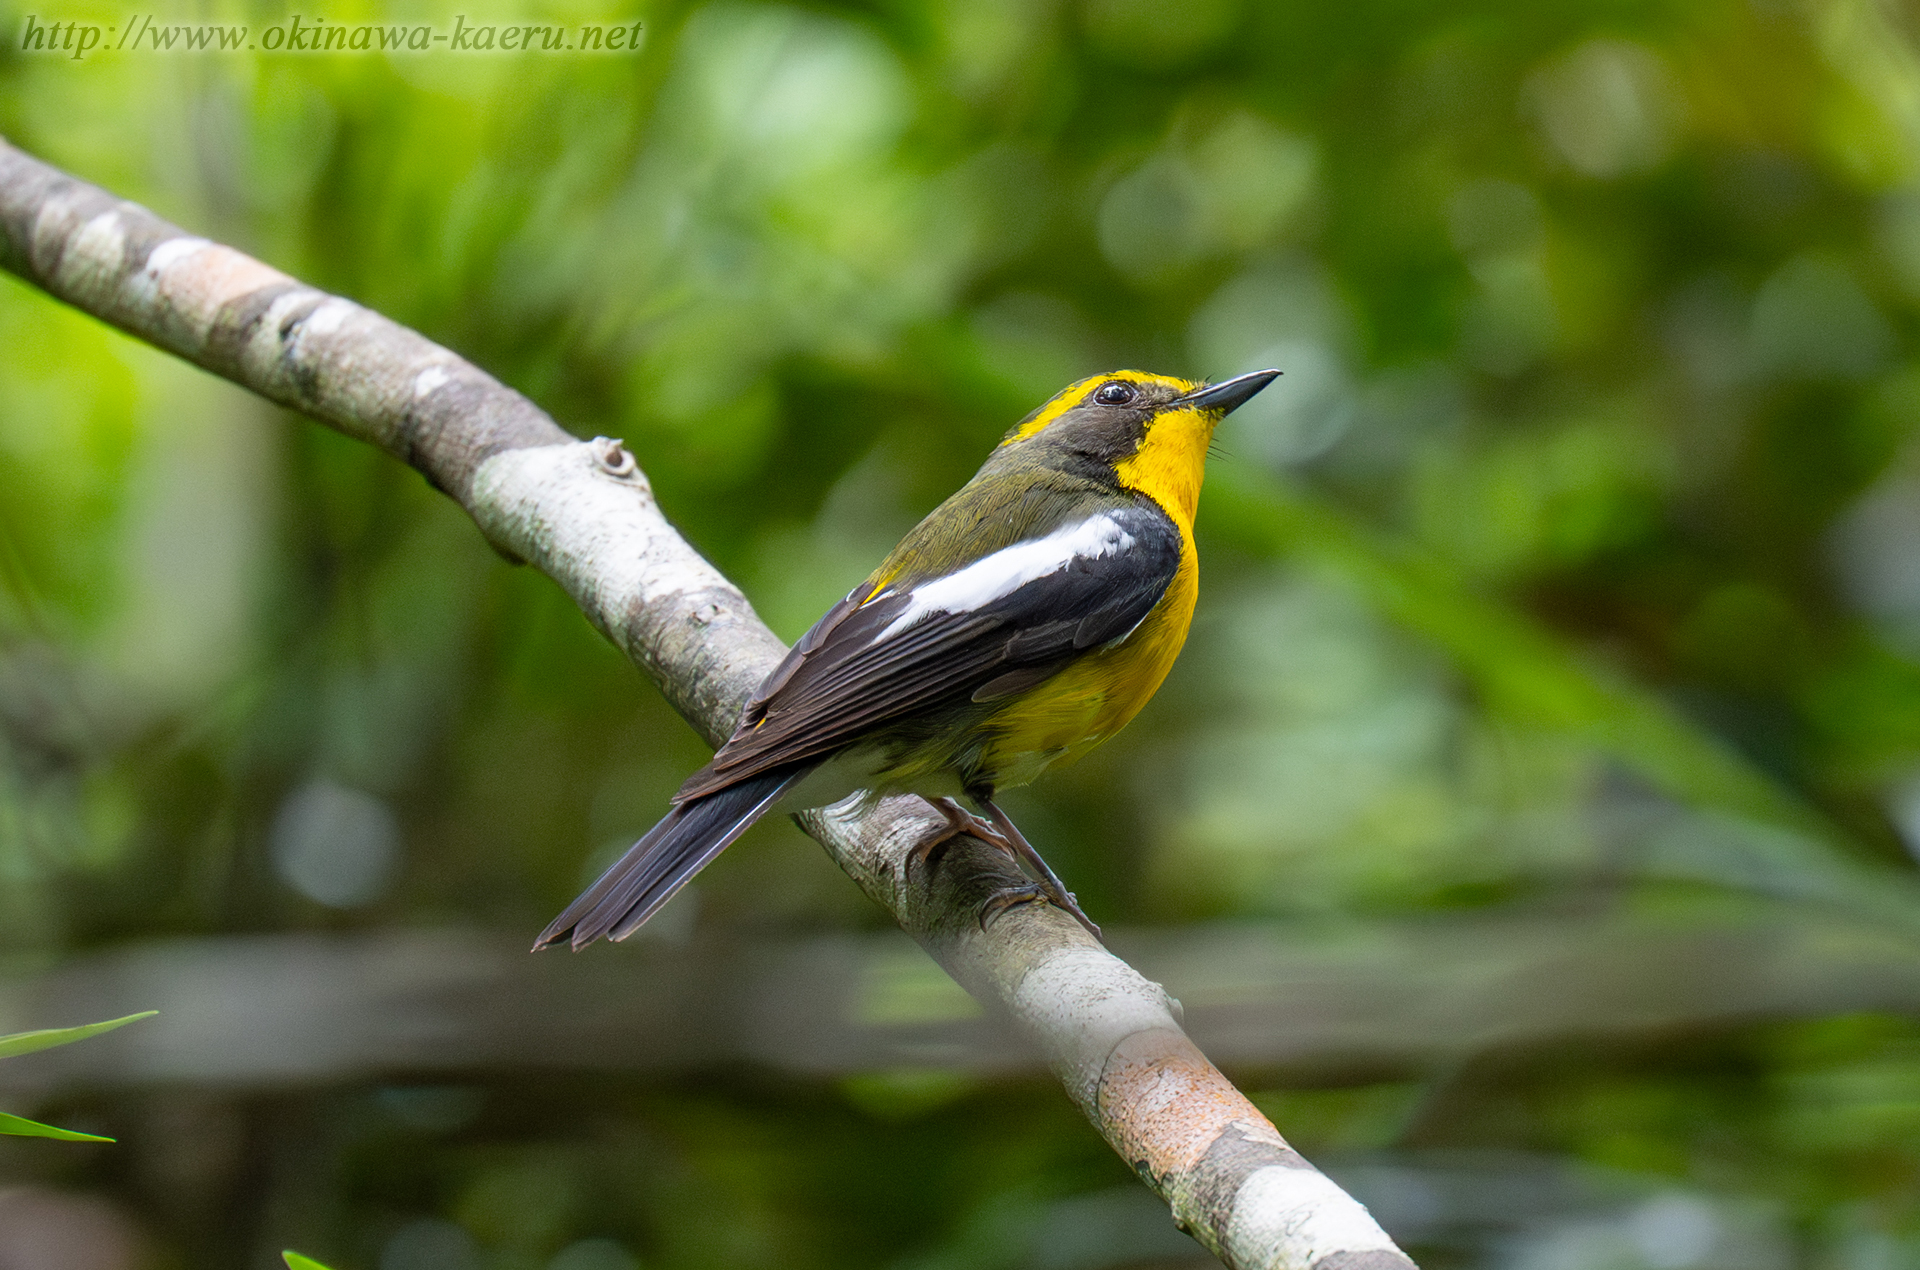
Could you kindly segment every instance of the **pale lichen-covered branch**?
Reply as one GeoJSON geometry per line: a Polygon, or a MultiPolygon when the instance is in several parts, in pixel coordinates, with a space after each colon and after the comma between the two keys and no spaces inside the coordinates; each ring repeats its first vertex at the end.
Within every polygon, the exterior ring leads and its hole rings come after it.
{"type": "MultiPolygon", "coordinates": [[[[0,265],[65,302],[274,401],[312,416],[413,466],[466,509],[496,548],[553,576],[597,627],[649,674],[679,710],[711,743],[729,734],[744,701],[785,651],[742,595],[665,521],[635,460],[616,441],[577,441],[528,400],[444,348],[362,306],[314,289],[232,249],[185,232],[139,207],[45,165],[0,141],[0,265]]],[[[944,822],[918,798],[890,798],[863,818],[821,811],[802,818],[807,831],[971,993],[1009,1013],[1037,1039],[1074,1100],[1195,1237],[1239,1270],[1404,1270],[1412,1265],[1357,1203],[1304,1161],[1185,1036],[1168,995],[1104,949],[1066,914],[1043,904],[1019,905],[980,927],[980,900],[1017,879],[1003,854],[970,839],[911,866],[913,846],[944,822]]]]}

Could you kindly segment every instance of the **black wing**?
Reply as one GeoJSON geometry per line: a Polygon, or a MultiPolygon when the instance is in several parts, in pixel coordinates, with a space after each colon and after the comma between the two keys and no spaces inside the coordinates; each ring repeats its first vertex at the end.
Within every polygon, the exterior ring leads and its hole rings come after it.
{"type": "Polygon", "coordinates": [[[705,796],[776,767],[825,757],[889,722],[946,700],[989,701],[1017,694],[1051,676],[1083,652],[1129,634],[1158,602],[1177,572],[1181,548],[1179,530],[1159,507],[1143,499],[1121,507],[1103,509],[1048,536],[1014,544],[959,571],[899,590],[858,587],[803,637],[748,705],[739,728],[708,767],[694,774],[674,797],[677,804],[705,796]],[[1048,557],[1041,544],[1064,540],[1070,548],[1077,528],[1083,552],[1059,554],[1058,566],[1027,579],[1020,573],[1044,566],[1048,557]]]}

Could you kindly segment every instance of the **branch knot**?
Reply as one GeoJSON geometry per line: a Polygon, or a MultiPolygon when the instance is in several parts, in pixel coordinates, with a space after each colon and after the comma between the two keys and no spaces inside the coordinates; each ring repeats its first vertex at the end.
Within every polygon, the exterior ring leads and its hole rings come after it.
{"type": "Polygon", "coordinates": [[[635,475],[639,468],[633,455],[625,447],[622,439],[600,436],[593,439],[591,443],[597,465],[605,473],[619,479],[626,479],[635,475]]]}

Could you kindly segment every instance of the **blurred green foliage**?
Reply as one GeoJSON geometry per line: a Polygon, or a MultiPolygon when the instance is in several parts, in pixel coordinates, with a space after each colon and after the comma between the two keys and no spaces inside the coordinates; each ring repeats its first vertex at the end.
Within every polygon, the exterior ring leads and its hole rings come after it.
{"type": "MultiPolygon", "coordinates": [[[[1310,927],[1616,904],[1808,903],[1911,937],[1920,920],[1920,37],[1912,12],[1877,0],[1255,3],[1239,0],[893,0],[802,6],[507,0],[486,17],[646,23],[634,56],[32,54],[16,47],[24,0],[0,0],[0,134],[46,159],[416,327],[525,391],[581,435],[623,435],[681,527],[791,639],[973,468],[1006,425],[1073,378],[1120,365],[1212,378],[1271,364],[1287,376],[1224,428],[1199,526],[1207,579],[1191,646],[1159,699],[1123,739],[1014,802],[1015,813],[1103,923],[1266,918],[1310,927]]],[[[0,283],[0,947],[23,970],[106,943],[184,935],[467,922],[534,932],[704,758],[697,740],[544,579],[495,559],[457,511],[399,466],[132,343],[16,284],[0,283]]],[[[146,1226],[157,1266],[268,1266],[288,1241],[364,1267],[1087,1266],[1177,1262],[1137,1221],[1128,1175],[1049,1086],[888,1072],[821,1086],[722,1071],[657,1082],[495,1076],[470,1086],[198,1096],[177,1115],[131,1095],[87,1104],[126,1140],[117,1158],[0,1153],[0,1172],[108,1193],[146,1226]]],[[[1841,1015],[1503,1054],[1422,1076],[1246,1074],[1285,1130],[1353,1175],[1434,1267],[1920,1267],[1920,1026],[1905,1017],[1841,1015]]],[[[742,933],[874,926],[881,919],[803,838],[766,825],[706,874],[680,920],[742,933]]],[[[453,22],[443,0],[338,0],[328,19],[453,22]]],[[[290,16],[271,0],[210,0],[154,19],[264,24],[290,16]]],[[[48,19],[126,22],[101,0],[73,0],[48,19]]]]}

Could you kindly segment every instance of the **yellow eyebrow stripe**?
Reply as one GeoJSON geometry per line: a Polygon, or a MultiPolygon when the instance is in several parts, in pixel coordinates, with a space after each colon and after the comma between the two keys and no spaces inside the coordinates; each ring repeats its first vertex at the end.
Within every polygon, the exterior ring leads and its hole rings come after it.
{"type": "Polygon", "coordinates": [[[1198,382],[1135,371],[1126,370],[1084,378],[1069,386],[1049,401],[1001,443],[1002,447],[1022,441],[1040,432],[1066,412],[1083,402],[1087,394],[1097,385],[1116,380],[1143,386],[1166,384],[1182,394],[1200,387],[1198,382]]]}
{"type": "Polygon", "coordinates": [[[1050,400],[1027,421],[1001,443],[1003,447],[1025,439],[1040,431],[1074,406],[1078,405],[1092,386],[1105,381],[1112,376],[1100,375],[1086,378],[1070,385],[1050,400]]]}

